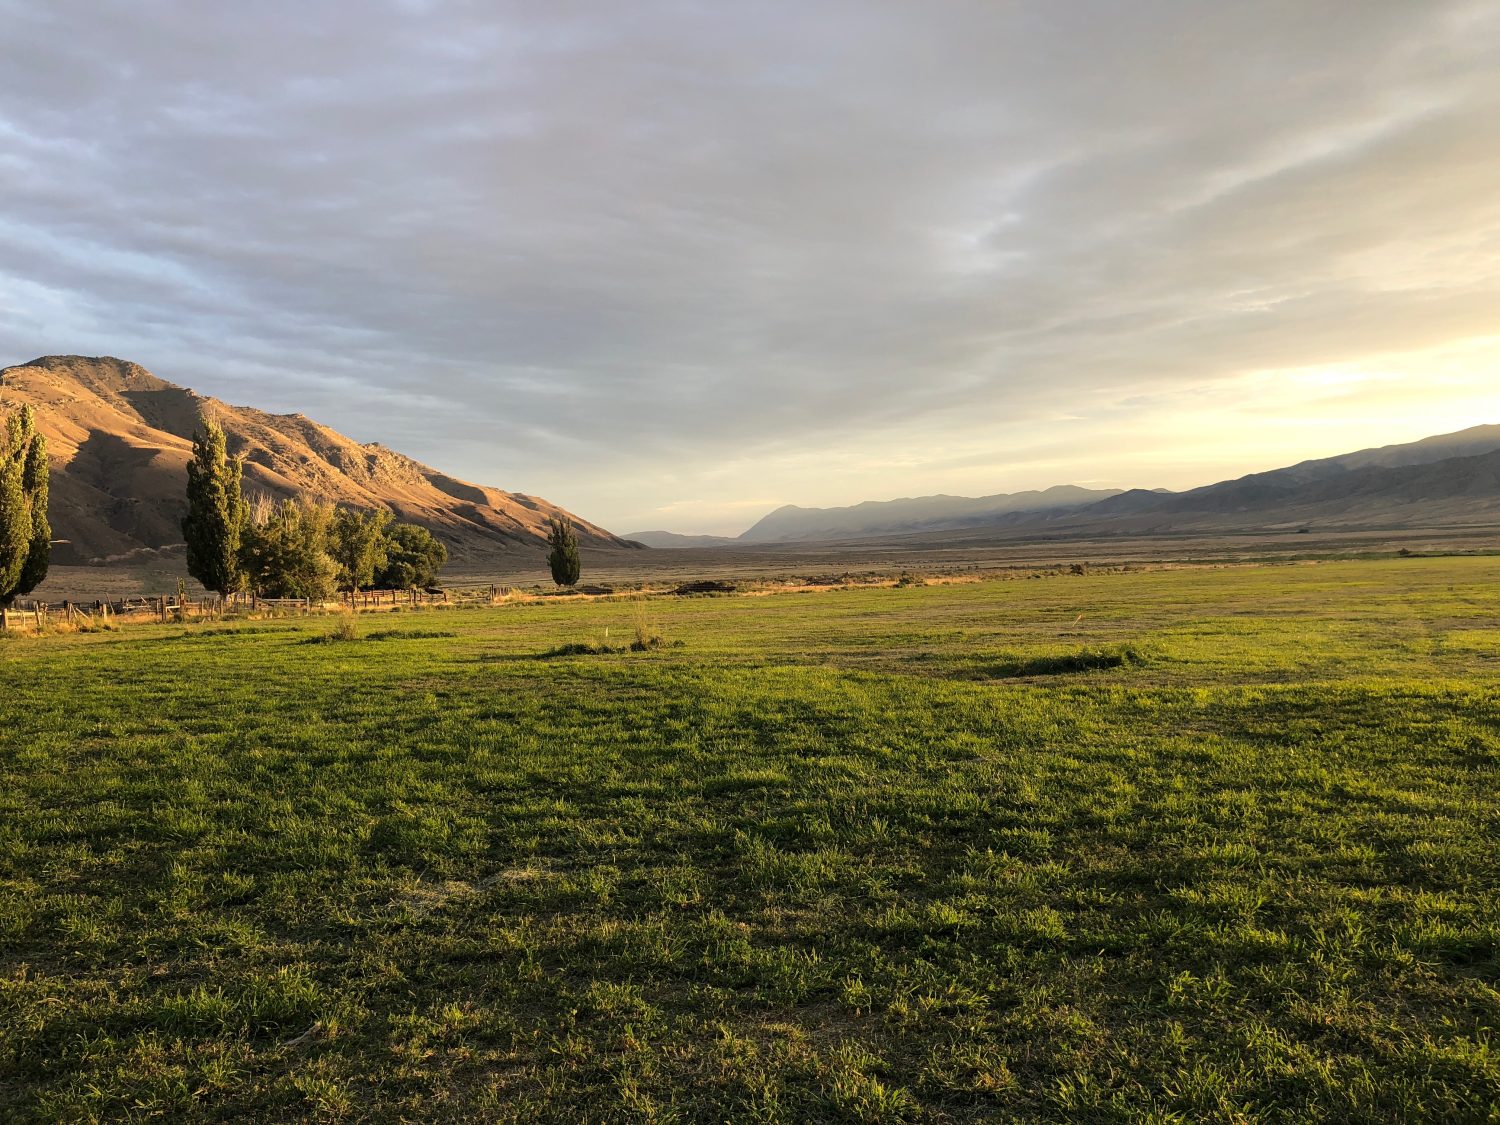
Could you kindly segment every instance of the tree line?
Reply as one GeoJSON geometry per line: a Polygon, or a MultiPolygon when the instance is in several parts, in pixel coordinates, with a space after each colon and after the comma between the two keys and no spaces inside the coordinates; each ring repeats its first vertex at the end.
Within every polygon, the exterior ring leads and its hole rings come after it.
{"type": "MultiPolygon", "coordinates": [[[[299,497],[276,501],[264,495],[249,501],[243,494],[243,461],[228,455],[224,431],[214,420],[204,417],[194,435],[187,475],[188,511],[182,522],[189,574],[209,590],[224,596],[247,591],[263,597],[328,599],[337,591],[430,588],[447,562],[447,548],[424,527],[395,521],[388,511],[354,509],[299,497]]],[[[7,418],[0,440],[0,606],[9,606],[15,598],[32,592],[45,578],[50,564],[49,479],[46,438],[38,429],[30,405],[7,418]]],[[[570,587],[580,580],[581,562],[574,528],[566,517],[549,518],[547,561],[556,584],[570,587]]]]}
{"type": "Polygon", "coordinates": [[[360,510],[301,497],[274,500],[264,495],[249,501],[242,492],[243,464],[240,458],[228,456],[224,431],[213,419],[204,418],[194,436],[187,483],[188,511],[182,522],[189,574],[204,587],[223,596],[247,591],[261,597],[327,600],[339,591],[358,593],[362,588],[415,589],[433,587],[447,559],[447,548],[422,526],[396,522],[388,511],[360,510]]]}

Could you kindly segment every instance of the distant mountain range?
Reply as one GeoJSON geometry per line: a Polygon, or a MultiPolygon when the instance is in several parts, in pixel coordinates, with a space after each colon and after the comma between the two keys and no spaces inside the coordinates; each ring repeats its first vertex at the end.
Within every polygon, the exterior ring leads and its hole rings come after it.
{"type": "Polygon", "coordinates": [[[972,498],[943,495],[861,503],[849,507],[821,509],[785,505],[768,514],[739,537],[739,543],[806,542],[907,534],[992,525],[1022,515],[1060,514],[1118,494],[1118,489],[1096,490],[1066,484],[1043,490],[972,498]]]}
{"type": "Polygon", "coordinates": [[[0,371],[0,415],[30,403],[48,440],[52,471],[50,508],[57,562],[123,562],[180,544],[190,440],[202,411],[208,410],[225,429],[231,454],[245,457],[245,490],[279,497],[297,494],[362,508],[385,508],[402,520],[424,525],[446,542],[456,563],[499,551],[536,550],[544,545],[548,516],[569,515],[584,546],[628,548],[633,545],[543,499],[463,482],[377,444],[360,444],[299,414],[277,415],[221,402],[157,378],[136,364],[109,357],[50,356],[0,371]]]}
{"type": "Polygon", "coordinates": [[[667,531],[656,530],[631,533],[623,538],[651,548],[685,549],[696,548],[708,548],[726,546],[740,542],[736,538],[724,536],[680,534],[667,531]]]}
{"type": "Polygon", "coordinates": [[[1481,425],[1451,434],[1309,461],[1177,493],[1161,489],[1097,490],[1065,485],[1039,491],[971,498],[938,495],[819,509],[787,505],[772,512],[735,539],[654,532],[628,536],[654,547],[738,546],[932,537],[946,542],[1030,530],[1061,534],[1160,533],[1191,529],[1246,530],[1290,529],[1311,524],[1344,527],[1403,527],[1500,521],[1500,425],[1481,425]]]}
{"type": "Polygon", "coordinates": [[[1418,441],[1305,462],[1179,493],[1163,493],[1132,490],[1069,514],[1069,519],[1082,522],[1126,518],[1161,529],[1188,527],[1263,527],[1312,522],[1337,525],[1402,526],[1467,522],[1500,514],[1500,425],[1486,425],[1418,441]]]}

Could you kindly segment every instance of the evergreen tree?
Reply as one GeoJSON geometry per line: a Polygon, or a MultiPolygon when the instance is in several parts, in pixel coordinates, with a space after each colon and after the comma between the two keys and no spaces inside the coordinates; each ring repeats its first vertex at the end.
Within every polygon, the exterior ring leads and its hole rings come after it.
{"type": "Polygon", "coordinates": [[[388,529],[385,536],[386,561],[377,572],[374,585],[386,589],[426,589],[436,585],[440,571],[447,561],[447,548],[425,528],[417,525],[398,523],[388,529]]]}
{"type": "Polygon", "coordinates": [[[28,494],[31,518],[31,532],[27,556],[16,593],[30,593],[46,578],[50,563],[51,531],[49,517],[49,466],[45,436],[36,430],[31,439],[23,471],[23,490],[28,494]]]}
{"type": "Polygon", "coordinates": [[[550,517],[548,541],[551,548],[547,560],[555,583],[560,586],[572,586],[578,582],[581,571],[581,562],[576,538],[572,524],[566,517],[550,517]]]}
{"type": "Polygon", "coordinates": [[[227,456],[225,436],[221,427],[205,416],[193,438],[193,453],[188,465],[188,513],[181,523],[186,542],[188,572],[207,589],[225,595],[240,589],[245,578],[240,561],[240,542],[247,511],[241,495],[242,462],[227,456]]]}
{"type": "Polygon", "coordinates": [[[376,571],[386,563],[386,544],[385,531],[392,518],[389,512],[381,510],[363,512],[341,506],[334,513],[331,526],[330,550],[339,568],[338,584],[340,589],[357,593],[360,588],[369,586],[374,582],[376,571]]]}
{"type": "Polygon", "coordinates": [[[26,406],[7,420],[3,444],[0,448],[0,604],[8,605],[18,595],[31,592],[46,577],[50,556],[50,526],[48,520],[48,467],[45,438],[36,428],[30,406],[26,406]]]}
{"type": "Polygon", "coordinates": [[[20,580],[29,549],[32,524],[30,510],[24,488],[24,459],[15,455],[22,434],[19,417],[7,419],[4,444],[0,448],[0,605],[8,605],[19,591],[20,580]]]}

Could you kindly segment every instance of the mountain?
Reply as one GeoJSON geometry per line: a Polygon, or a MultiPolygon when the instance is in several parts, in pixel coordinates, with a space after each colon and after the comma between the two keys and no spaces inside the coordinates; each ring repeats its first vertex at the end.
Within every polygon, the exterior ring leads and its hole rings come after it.
{"type": "Polygon", "coordinates": [[[180,520],[185,510],[186,465],[200,412],[207,411],[223,425],[231,454],[245,457],[245,491],[279,497],[297,494],[357,507],[389,509],[401,520],[426,526],[449,546],[454,562],[478,560],[497,551],[534,550],[544,544],[548,517],[570,517],[584,546],[627,548],[632,544],[539,498],[466,483],[377,444],[360,444],[299,414],[277,415],[221,402],[157,378],[141,366],[111,357],[50,356],[0,371],[0,415],[29,402],[48,441],[52,469],[50,514],[55,537],[66,542],[53,551],[56,562],[107,562],[181,544],[180,520]]]}
{"type": "Polygon", "coordinates": [[[627,541],[636,542],[650,548],[671,549],[713,548],[731,545],[739,542],[734,537],[703,535],[680,534],[667,531],[656,530],[628,533],[624,537],[627,541]]]}
{"type": "Polygon", "coordinates": [[[1376,467],[1395,467],[1425,464],[1457,457],[1477,456],[1500,449],[1500,425],[1478,425],[1458,432],[1430,437],[1414,442],[1367,449],[1339,456],[1303,462],[1278,472],[1311,478],[1333,476],[1342,470],[1376,467]]]}
{"type": "MultiPolygon", "coordinates": [[[[1384,446],[1331,457],[1305,461],[1283,468],[1257,473],[1179,493],[1151,493],[1133,489],[1090,509],[1090,513],[1113,515],[1147,512],[1219,512],[1259,510],[1303,503],[1317,503],[1316,496],[1331,499],[1341,494],[1341,485],[1319,490],[1310,486],[1337,481],[1362,470],[1419,466],[1456,458],[1476,456],[1500,450],[1500,425],[1480,425],[1450,434],[1440,435],[1409,443],[1384,446]]],[[[1392,502],[1400,503],[1401,487],[1393,477],[1381,478],[1391,491],[1392,502]]],[[[1351,493],[1361,487],[1357,479],[1350,485],[1351,493]]]]}
{"type": "Polygon", "coordinates": [[[738,543],[811,542],[907,535],[920,532],[944,531],[1012,522],[1019,516],[1059,515],[1118,494],[1118,489],[1095,490],[1063,484],[1045,490],[993,495],[975,498],[943,495],[865,502],[848,507],[809,508],[787,505],[772,511],[740,536],[738,543]]]}
{"type": "MultiPolygon", "coordinates": [[[[1074,513],[1077,522],[1130,519],[1145,530],[1167,530],[1192,527],[1264,528],[1315,521],[1323,524],[1403,526],[1459,523],[1500,517],[1500,443],[1499,439],[1487,453],[1422,461],[1408,459],[1419,455],[1409,447],[1386,447],[1410,452],[1388,455],[1390,464],[1356,454],[1251,475],[1179,493],[1126,492],[1074,513]]],[[[1444,448],[1439,444],[1427,446],[1427,451],[1444,448]]]]}
{"type": "MultiPolygon", "coordinates": [[[[732,542],[738,544],[786,544],[881,539],[910,543],[1009,540],[1037,533],[1053,536],[1163,533],[1181,530],[1281,530],[1313,524],[1361,528],[1435,526],[1500,520],[1500,425],[1480,425],[1450,434],[1307,461],[1182,492],[1161,489],[1093,490],[1072,486],[975,498],[932,496],[821,509],[788,505],[773,511],[732,542]]],[[[666,545],[671,533],[657,532],[635,537],[651,545],[666,545]]],[[[698,537],[680,537],[682,547],[698,537]]]]}

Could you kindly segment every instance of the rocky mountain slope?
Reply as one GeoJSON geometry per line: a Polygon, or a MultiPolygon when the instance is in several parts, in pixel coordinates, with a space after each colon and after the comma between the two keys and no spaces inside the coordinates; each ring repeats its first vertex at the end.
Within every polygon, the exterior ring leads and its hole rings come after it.
{"type": "MultiPolygon", "coordinates": [[[[454,562],[478,561],[497,551],[536,550],[544,544],[547,517],[570,514],[543,499],[463,482],[378,444],[360,444],[299,414],[277,415],[224,403],[157,378],[138,365],[110,357],[51,356],[0,371],[0,415],[29,402],[48,441],[52,464],[51,523],[60,543],[53,553],[57,562],[103,562],[125,560],[178,545],[191,437],[201,411],[208,410],[225,429],[231,453],[245,457],[245,489],[278,497],[297,493],[355,507],[389,509],[401,520],[425,525],[448,544],[454,562]]],[[[583,546],[628,548],[632,545],[587,521],[571,516],[583,546]]]]}

